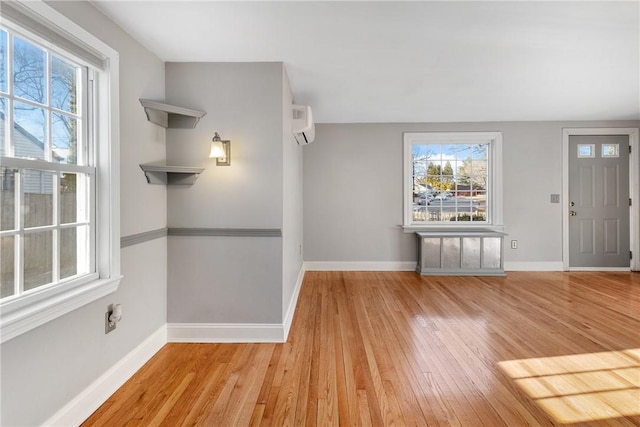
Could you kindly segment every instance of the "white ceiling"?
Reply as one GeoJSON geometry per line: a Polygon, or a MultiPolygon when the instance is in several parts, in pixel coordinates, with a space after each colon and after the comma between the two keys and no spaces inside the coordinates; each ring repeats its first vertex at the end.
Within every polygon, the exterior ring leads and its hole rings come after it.
{"type": "Polygon", "coordinates": [[[312,105],[315,121],[321,123],[400,122],[640,119],[640,1],[621,2],[484,2],[363,2],[322,1],[318,2],[118,1],[93,0],[93,4],[164,61],[191,62],[281,61],[285,63],[296,102],[312,105]]]}

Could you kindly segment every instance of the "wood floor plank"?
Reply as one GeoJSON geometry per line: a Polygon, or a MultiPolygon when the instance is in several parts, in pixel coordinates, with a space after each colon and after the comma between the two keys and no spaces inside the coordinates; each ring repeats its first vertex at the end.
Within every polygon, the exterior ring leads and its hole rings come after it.
{"type": "Polygon", "coordinates": [[[234,425],[249,425],[252,413],[256,405],[261,386],[262,381],[268,368],[268,364],[272,354],[274,345],[272,344],[262,345],[254,344],[249,346],[252,351],[247,354],[247,360],[245,364],[237,367],[240,373],[240,377],[230,397],[231,404],[227,406],[222,418],[228,420],[234,425]]]}
{"type": "Polygon", "coordinates": [[[191,372],[184,376],[184,377],[178,386],[164,402],[154,416],[149,423],[149,427],[153,427],[160,426],[174,406],[183,393],[193,380],[195,374],[191,372]]]}
{"type": "Polygon", "coordinates": [[[87,426],[385,426],[561,426],[640,426],[640,274],[625,272],[534,273],[514,272],[505,277],[423,277],[411,272],[306,272],[288,342],[281,344],[167,344],[82,425],[87,426]]]}

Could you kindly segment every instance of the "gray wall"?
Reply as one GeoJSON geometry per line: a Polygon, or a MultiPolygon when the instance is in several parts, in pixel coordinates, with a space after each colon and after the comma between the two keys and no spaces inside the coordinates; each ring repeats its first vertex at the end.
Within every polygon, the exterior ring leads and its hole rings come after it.
{"type": "Polygon", "coordinates": [[[169,187],[168,192],[168,227],[237,228],[282,230],[283,237],[263,237],[173,236],[169,238],[168,279],[168,322],[173,323],[281,323],[285,306],[283,291],[290,293],[294,257],[291,248],[301,245],[301,215],[295,213],[301,206],[300,187],[290,183],[292,176],[299,176],[301,159],[294,141],[284,129],[284,110],[290,111],[291,96],[282,63],[166,63],[166,96],[174,104],[202,110],[207,112],[194,130],[168,130],[167,135],[167,159],[173,165],[203,165],[206,169],[191,187],[169,187]],[[207,158],[211,139],[216,130],[223,139],[231,139],[231,166],[216,166],[214,159],[207,158]]]}
{"type": "Polygon", "coordinates": [[[168,129],[167,134],[167,159],[172,165],[199,165],[206,168],[192,187],[168,187],[168,224],[172,227],[282,228],[282,109],[282,63],[166,63],[166,97],[172,104],[207,111],[195,129],[168,129]],[[208,159],[211,139],[216,131],[225,139],[231,139],[232,161],[229,167],[215,166],[215,159],[208,159]]]}
{"type": "Polygon", "coordinates": [[[304,247],[305,261],[349,262],[360,261],[416,261],[415,238],[413,234],[405,234],[400,227],[403,218],[402,181],[403,131],[499,131],[503,132],[504,223],[510,239],[518,239],[518,250],[505,249],[505,262],[562,262],[562,205],[550,203],[550,193],[562,193],[562,127],[638,127],[639,122],[496,122],[491,123],[368,124],[326,124],[316,125],[316,141],[304,149],[304,247]]]}
{"type": "MultiPolygon", "coordinates": [[[[4,343],[1,348],[1,425],[13,426],[42,424],[49,418],[166,322],[166,237],[123,249],[121,267],[124,278],[117,292],[4,343]],[[108,335],[104,335],[104,314],[109,303],[121,303],[123,307],[123,319],[116,330],[108,335]]],[[[49,4],[120,52],[120,89],[121,213],[121,233],[125,236],[166,226],[166,190],[164,186],[152,186],[147,184],[137,164],[165,158],[165,131],[147,121],[137,98],[164,99],[164,64],[89,4],[85,2],[56,2],[49,4]]]]}

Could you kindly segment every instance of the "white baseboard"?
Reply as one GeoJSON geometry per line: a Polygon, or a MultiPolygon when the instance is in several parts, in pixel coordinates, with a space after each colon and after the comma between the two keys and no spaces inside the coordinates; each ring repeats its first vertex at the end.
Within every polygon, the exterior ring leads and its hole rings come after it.
{"type": "Polygon", "coordinates": [[[562,271],[564,270],[562,262],[510,262],[504,261],[504,270],[507,271],[562,271]]]}
{"type": "Polygon", "coordinates": [[[167,343],[167,330],[165,324],[119,361],[43,424],[47,426],[76,426],[81,424],[96,410],[154,355],[167,343]]]}
{"type": "Polygon", "coordinates": [[[282,324],[248,324],[196,323],[167,323],[167,336],[168,342],[210,343],[282,343],[286,342],[290,330],[305,272],[305,265],[303,264],[299,272],[292,297],[282,324]]]}
{"type": "Polygon", "coordinates": [[[581,272],[579,271],[588,272],[627,272],[631,271],[630,267],[571,267],[568,271],[575,272],[581,272]]]}
{"type": "MultiPolygon", "coordinates": [[[[350,262],[308,261],[304,263],[305,271],[416,271],[416,262],[411,261],[403,262],[370,262],[366,261],[356,262],[350,262]]],[[[561,262],[504,262],[505,271],[563,271],[563,263],[561,262]]]]}
{"type": "Polygon", "coordinates": [[[284,342],[286,342],[288,338],[289,333],[297,305],[297,303],[304,277],[305,269],[304,262],[300,269],[295,286],[293,294],[286,313],[284,319],[283,326],[284,324],[284,342]]]}
{"type": "Polygon", "coordinates": [[[284,335],[285,337],[283,324],[234,324],[208,323],[169,323],[167,326],[167,332],[168,342],[209,343],[280,343],[285,342],[284,335]]]}
{"type": "Polygon", "coordinates": [[[306,271],[416,271],[416,261],[398,262],[392,261],[368,262],[370,261],[350,262],[312,261],[303,263],[306,271]]]}

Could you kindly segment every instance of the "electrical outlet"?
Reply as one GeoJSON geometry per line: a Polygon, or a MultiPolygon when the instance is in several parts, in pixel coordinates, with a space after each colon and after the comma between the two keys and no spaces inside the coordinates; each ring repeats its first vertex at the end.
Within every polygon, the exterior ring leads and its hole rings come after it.
{"type": "Polygon", "coordinates": [[[116,327],[117,323],[115,322],[111,322],[110,323],[109,318],[113,312],[113,305],[109,305],[106,313],[105,314],[105,334],[107,334],[111,332],[116,329],[116,327]]]}
{"type": "Polygon", "coordinates": [[[518,244],[517,240],[511,240],[511,249],[517,249],[518,245],[518,244]]]}

